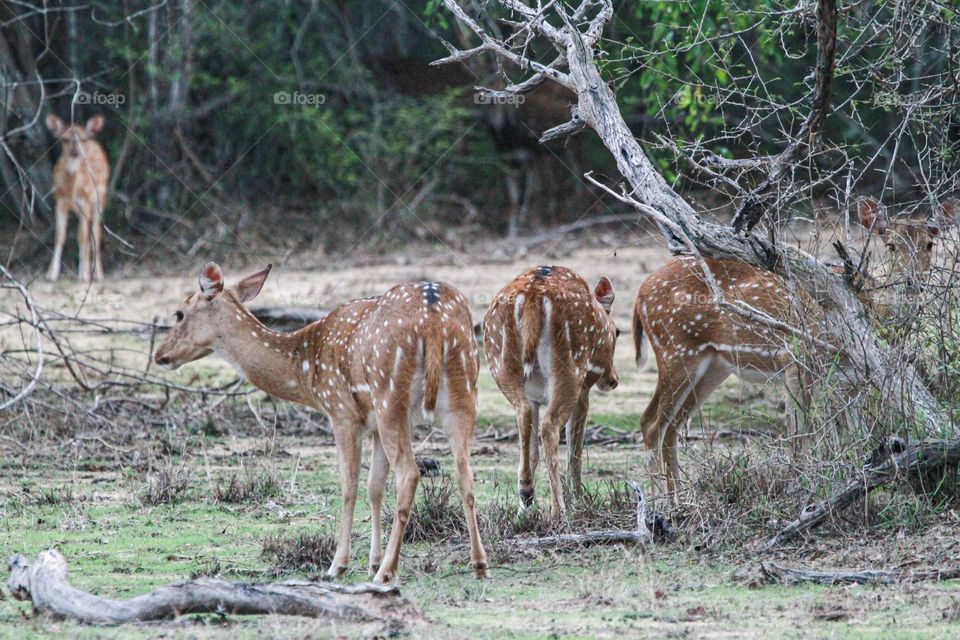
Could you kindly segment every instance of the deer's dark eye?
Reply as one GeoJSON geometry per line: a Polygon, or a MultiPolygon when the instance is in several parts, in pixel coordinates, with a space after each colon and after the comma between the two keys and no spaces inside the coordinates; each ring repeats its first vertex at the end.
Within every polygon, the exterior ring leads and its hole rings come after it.
{"type": "Polygon", "coordinates": [[[183,321],[184,317],[184,316],[183,312],[179,310],[175,312],[174,317],[176,322],[178,323],[183,321]]]}
{"type": "Polygon", "coordinates": [[[928,242],[926,247],[927,251],[930,251],[934,245],[935,244],[931,241],[932,242],[928,242]]]}

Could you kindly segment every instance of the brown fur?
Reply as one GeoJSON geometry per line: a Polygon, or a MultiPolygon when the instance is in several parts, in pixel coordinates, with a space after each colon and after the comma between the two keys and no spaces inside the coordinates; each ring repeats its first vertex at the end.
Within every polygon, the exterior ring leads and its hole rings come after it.
{"type": "Polygon", "coordinates": [[[47,128],[61,142],[62,152],[53,170],[56,225],[54,252],[48,271],[48,279],[54,281],[59,277],[63,247],[66,241],[67,229],[71,210],[78,216],[79,275],[82,280],[88,281],[92,278],[99,280],[103,279],[102,254],[102,215],[107,203],[107,188],[110,172],[109,164],[105,153],[94,137],[103,127],[103,116],[92,117],[83,127],[76,125],[68,126],[52,113],[46,120],[47,128]]]}
{"type": "Polygon", "coordinates": [[[373,525],[369,570],[377,583],[393,580],[398,567],[401,543],[412,508],[419,477],[411,436],[411,422],[438,410],[453,450],[471,543],[471,560],[477,577],[487,576],[487,562],[477,526],[469,453],[475,426],[479,359],[469,308],[463,295],[449,285],[438,283],[399,284],[382,296],[345,303],[317,322],[291,333],[277,333],[263,326],[242,304],[257,294],[270,269],[248,277],[235,288],[223,289],[220,269],[211,262],[201,275],[201,291],[190,296],[177,312],[179,320],[156,353],[157,364],[177,366],[217,351],[254,385],[272,395],[314,407],[330,416],[338,451],[343,505],[337,551],[328,573],[334,577],[345,573],[350,556],[350,541],[360,466],[361,438],[369,433],[374,448],[368,483],[373,525]],[[397,509],[386,553],[381,555],[381,507],[389,466],[396,472],[397,509]]]}
{"type": "Polygon", "coordinates": [[[617,330],[608,312],[614,296],[610,282],[603,278],[594,294],[581,277],[563,267],[538,267],[522,273],[499,292],[483,320],[484,346],[489,366],[498,386],[516,410],[520,437],[519,491],[524,504],[532,503],[534,474],[538,463],[537,430],[544,447],[552,495],[552,516],[559,520],[565,511],[557,454],[560,429],[566,424],[568,448],[568,479],[576,493],[581,490],[581,459],[589,390],[594,384],[604,389],[616,388],[618,381],[613,361],[617,330]],[[541,405],[545,407],[542,423],[538,418],[541,405]],[[545,320],[549,309],[549,323],[545,320]]]}
{"type": "MultiPolygon", "coordinates": [[[[659,493],[664,479],[668,494],[674,497],[679,477],[677,454],[678,430],[710,394],[732,373],[748,379],[784,376],[793,395],[802,393],[790,346],[790,338],[773,328],[748,322],[738,314],[718,307],[704,278],[699,261],[689,256],[672,258],[666,265],[646,278],[638,290],[633,309],[633,322],[638,364],[642,364],[641,350],[643,338],[648,339],[658,364],[658,383],[651,401],[641,417],[641,429],[646,447],[652,452],[651,472],[654,494],[659,493]]],[[[781,321],[790,321],[791,308],[785,282],[772,274],[737,261],[704,258],[726,300],[739,300],[781,321]]]]}
{"type": "MultiPolygon", "coordinates": [[[[674,496],[679,477],[677,450],[678,430],[716,388],[731,374],[748,378],[784,377],[790,395],[803,406],[809,393],[791,352],[792,336],[717,306],[703,275],[699,261],[689,256],[674,258],[642,282],[633,309],[634,339],[638,365],[643,363],[642,348],[646,336],[658,362],[658,383],[652,398],[640,421],[646,447],[653,451],[652,476],[655,493],[662,478],[669,494],[674,496]]],[[[925,279],[938,226],[929,221],[904,220],[890,221],[883,206],[867,197],[857,205],[861,224],[884,241],[889,252],[873,270],[861,299],[870,312],[888,320],[899,311],[909,311],[902,302],[886,299],[900,287],[909,292],[925,279]]],[[[813,308],[804,291],[789,292],[782,278],[738,261],[704,258],[726,300],[739,299],[776,320],[796,325],[790,300],[800,298],[802,307],[813,308]]],[[[795,447],[800,445],[799,421],[788,400],[788,420],[795,447]]],[[[820,319],[807,317],[809,331],[816,336],[820,319]]],[[[892,338],[901,336],[893,331],[892,338]]]]}

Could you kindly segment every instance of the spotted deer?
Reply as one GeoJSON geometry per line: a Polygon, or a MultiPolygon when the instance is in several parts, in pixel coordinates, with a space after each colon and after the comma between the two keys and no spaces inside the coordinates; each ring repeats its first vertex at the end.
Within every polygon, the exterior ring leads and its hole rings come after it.
{"type": "MultiPolygon", "coordinates": [[[[635,299],[632,325],[637,363],[640,367],[647,361],[651,348],[656,358],[658,381],[653,395],[641,418],[641,431],[647,449],[651,452],[650,471],[654,498],[661,496],[665,487],[668,496],[675,497],[679,478],[678,451],[678,431],[712,392],[732,373],[746,381],[766,381],[772,378],[784,378],[792,396],[801,397],[799,372],[795,366],[789,337],[763,325],[750,324],[734,312],[717,307],[698,260],[690,255],[674,258],[643,281],[635,299]]],[[[734,260],[703,258],[725,299],[739,300],[778,319],[790,319],[790,299],[783,281],[771,273],[734,260]]]]}
{"type": "Polygon", "coordinates": [[[602,390],[612,390],[619,384],[613,358],[618,330],[609,314],[616,294],[608,278],[601,278],[593,293],[582,278],[566,267],[542,266],[525,271],[503,288],[494,299],[483,320],[484,349],[491,372],[500,389],[516,411],[520,445],[518,487],[523,506],[532,505],[534,495],[534,476],[539,460],[537,435],[543,446],[552,496],[551,517],[557,521],[565,516],[565,503],[561,483],[558,454],[560,428],[565,427],[568,453],[567,475],[572,488],[578,495],[581,490],[581,464],[585,424],[589,403],[589,390],[595,385],[602,390]]]}
{"type": "Polygon", "coordinates": [[[66,124],[59,118],[51,113],[46,120],[46,125],[53,136],[60,141],[62,149],[61,154],[54,167],[53,176],[55,207],[55,238],[54,251],[47,275],[48,280],[56,281],[60,274],[62,254],[67,234],[70,212],[74,212],[78,219],[77,235],[79,258],[79,277],[87,282],[92,278],[99,280],[103,279],[102,254],[102,215],[107,203],[107,188],[110,172],[110,168],[105,152],[95,137],[103,129],[104,117],[99,115],[89,119],[84,126],[66,124]]]}
{"type": "Polygon", "coordinates": [[[327,575],[335,578],[346,572],[350,556],[350,542],[361,460],[361,439],[368,434],[374,447],[367,485],[373,522],[368,571],[376,583],[393,581],[398,568],[401,544],[411,512],[420,475],[414,455],[411,427],[416,420],[432,421],[435,413],[448,434],[469,533],[472,565],[476,578],[488,577],[487,561],[477,525],[470,456],[477,406],[478,349],[465,296],[449,285],[430,281],[398,285],[382,296],[345,303],[320,320],[292,332],[278,333],[261,324],[243,305],[258,296],[271,267],[226,288],[221,268],[209,262],[201,272],[198,290],[185,299],[174,314],[175,323],[155,355],[156,364],[173,368],[217,352],[251,383],[275,397],[312,407],[330,416],[338,454],[342,507],[337,548],[327,575]],[[397,507],[385,555],[381,551],[381,511],[387,473],[392,466],[395,473],[397,507]]]}
{"type": "MultiPolygon", "coordinates": [[[[646,447],[651,451],[651,476],[654,493],[675,497],[679,476],[677,449],[678,431],[720,384],[732,374],[747,382],[764,382],[774,378],[783,379],[790,397],[787,401],[788,430],[797,446],[800,440],[800,419],[792,404],[806,405],[809,389],[794,358],[794,336],[717,306],[704,275],[700,261],[688,255],[674,258],[644,280],[639,289],[633,307],[633,335],[638,366],[647,362],[651,348],[657,361],[658,380],[654,395],[641,417],[641,430],[646,447]]],[[[870,234],[876,234],[883,242],[888,252],[868,277],[868,288],[861,300],[878,316],[893,313],[891,305],[879,301],[875,292],[897,281],[921,282],[930,266],[932,250],[941,225],[946,224],[946,212],[940,211],[939,220],[891,220],[879,202],[866,197],[857,204],[860,221],[870,234]]],[[[802,291],[789,291],[785,282],[775,274],[737,261],[703,258],[725,300],[740,300],[774,319],[796,325],[798,307],[810,308],[810,301],[802,291]]],[[[814,335],[817,331],[817,318],[807,318],[814,335]]]]}
{"type": "Polygon", "coordinates": [[[890,284],[891,279],[907,279],[904,283],[911,288],[919,286],[923,277],[929,272],[934,247],[942,224],[934,210],[927,219],[891,219],[886,208],[873,198],[865,197],[858,202],[858,213],[861,225],[879,238],[885,251],[879,258],[871,274],[881,284],[890,284]]]}

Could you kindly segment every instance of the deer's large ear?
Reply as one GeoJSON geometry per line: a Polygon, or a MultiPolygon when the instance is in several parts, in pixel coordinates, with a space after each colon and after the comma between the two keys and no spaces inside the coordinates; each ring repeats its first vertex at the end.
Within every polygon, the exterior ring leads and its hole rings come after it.
{"type": "Polygon", "coordinates": [[[59,138],[64,133],[66,126],[64,122],[60,118],[53,114],[49,114],[46,119],[46,126],[53,136],[59,138]]]}
{"type": "Polygon", "coordinates": [[[247,302],[255,298],[260,292],[264,283],[272,268],[272,264],[269,264],[265,269],[249,276],[240,281],[237,285],[237,291],[239,299],[243,302],[247,302]]]}
{"type": "Polygon", "coordinates": [[[88,120],[85,126],[85,132],[90,136],[98,134],[102,129],[104,125],[104,117],[101,115],[97,115],[88,120]]]}
{"type": "Polygon", "coordinates": [[[858,213],[861,224],[866,228],[880,235],[884,235],[888,227],[888,222],[885,209],[875,198],[865,197],[860,200],[858,204],[858,213]]]}
{"type": "Polygon", "coordinates": [[[613,286],[609,279],[605,277],[601,277],[596,286],[594,293],[601,305],[608,313],[610,312],[615,298],[615,294],[613,286]]]}
{"type": "Polygon", "coordinates": [[[201,271],[199,279],[199,283],[201,292],[207,299],[211,299],[222,292],[224,285],[223,273],[219,265],[213,262],[208,262],[201,271]]]}

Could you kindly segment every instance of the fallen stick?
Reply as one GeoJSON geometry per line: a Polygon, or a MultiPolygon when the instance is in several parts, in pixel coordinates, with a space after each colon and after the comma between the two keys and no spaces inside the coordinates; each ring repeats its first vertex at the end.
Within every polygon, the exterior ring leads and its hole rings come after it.
{"type": "Polygon", "coordinates": [[[814,570],[788,567],[771,561],[765,561],[760,564],[764,574],[773,580],[786,584],[809,582],[828,585],[881,583],[887,584],[903,582],[939,581],[957,579],[960,575],[960,568],[952,568],[914,571],[904,570],[814,570]]]}
{"type": "Polygon", "coordinates": [[[769,550],[825,522],[831,514],[838,513],[873,490],[895,479],[921,479],[938,470],[957,465],[960,460],[960,439],[921,441],[907,446],[902,452],[865,468],[862,476],[856,480],[850,481],[831,498],[809,506],[797,518],[764,543],[762,550],[769,550]]]}
{"type": "Polygon", "coordinates": [[[409,601],[401,597],[397,586],[368,584],[348,585],[294,581],[254,584],[234,583],[213,579],[199,579],[162,587],[143,595],[124,600],[115,600],[94,595],[73,587],[66,579],[67,566],[64,558],[56,549],[38,553],[32,565],[24,555],[16,554],[7,559],[10,572],[8,588],[15,599],[31,602],[37,612],[90,624],[105,625],[160,620],[193,613],[211,613],[249,615],[266,615],[270,614],[333,618],[357,622],[388,622],[394,625],[420,620],[420,615],[409,601]]]}
{"type": "Polygon", "coordinates": [[[535,538],[514,538],[508,543],[522,549],[531,548],[546,548],[555,549],[560,548],[622,543],[629,544],[646,544],[650,539],[650,533],[645,534],[637,531],[617,530],[607,530],[605,531],[594,531],[581,534],[560,534],[535,538]]]}

